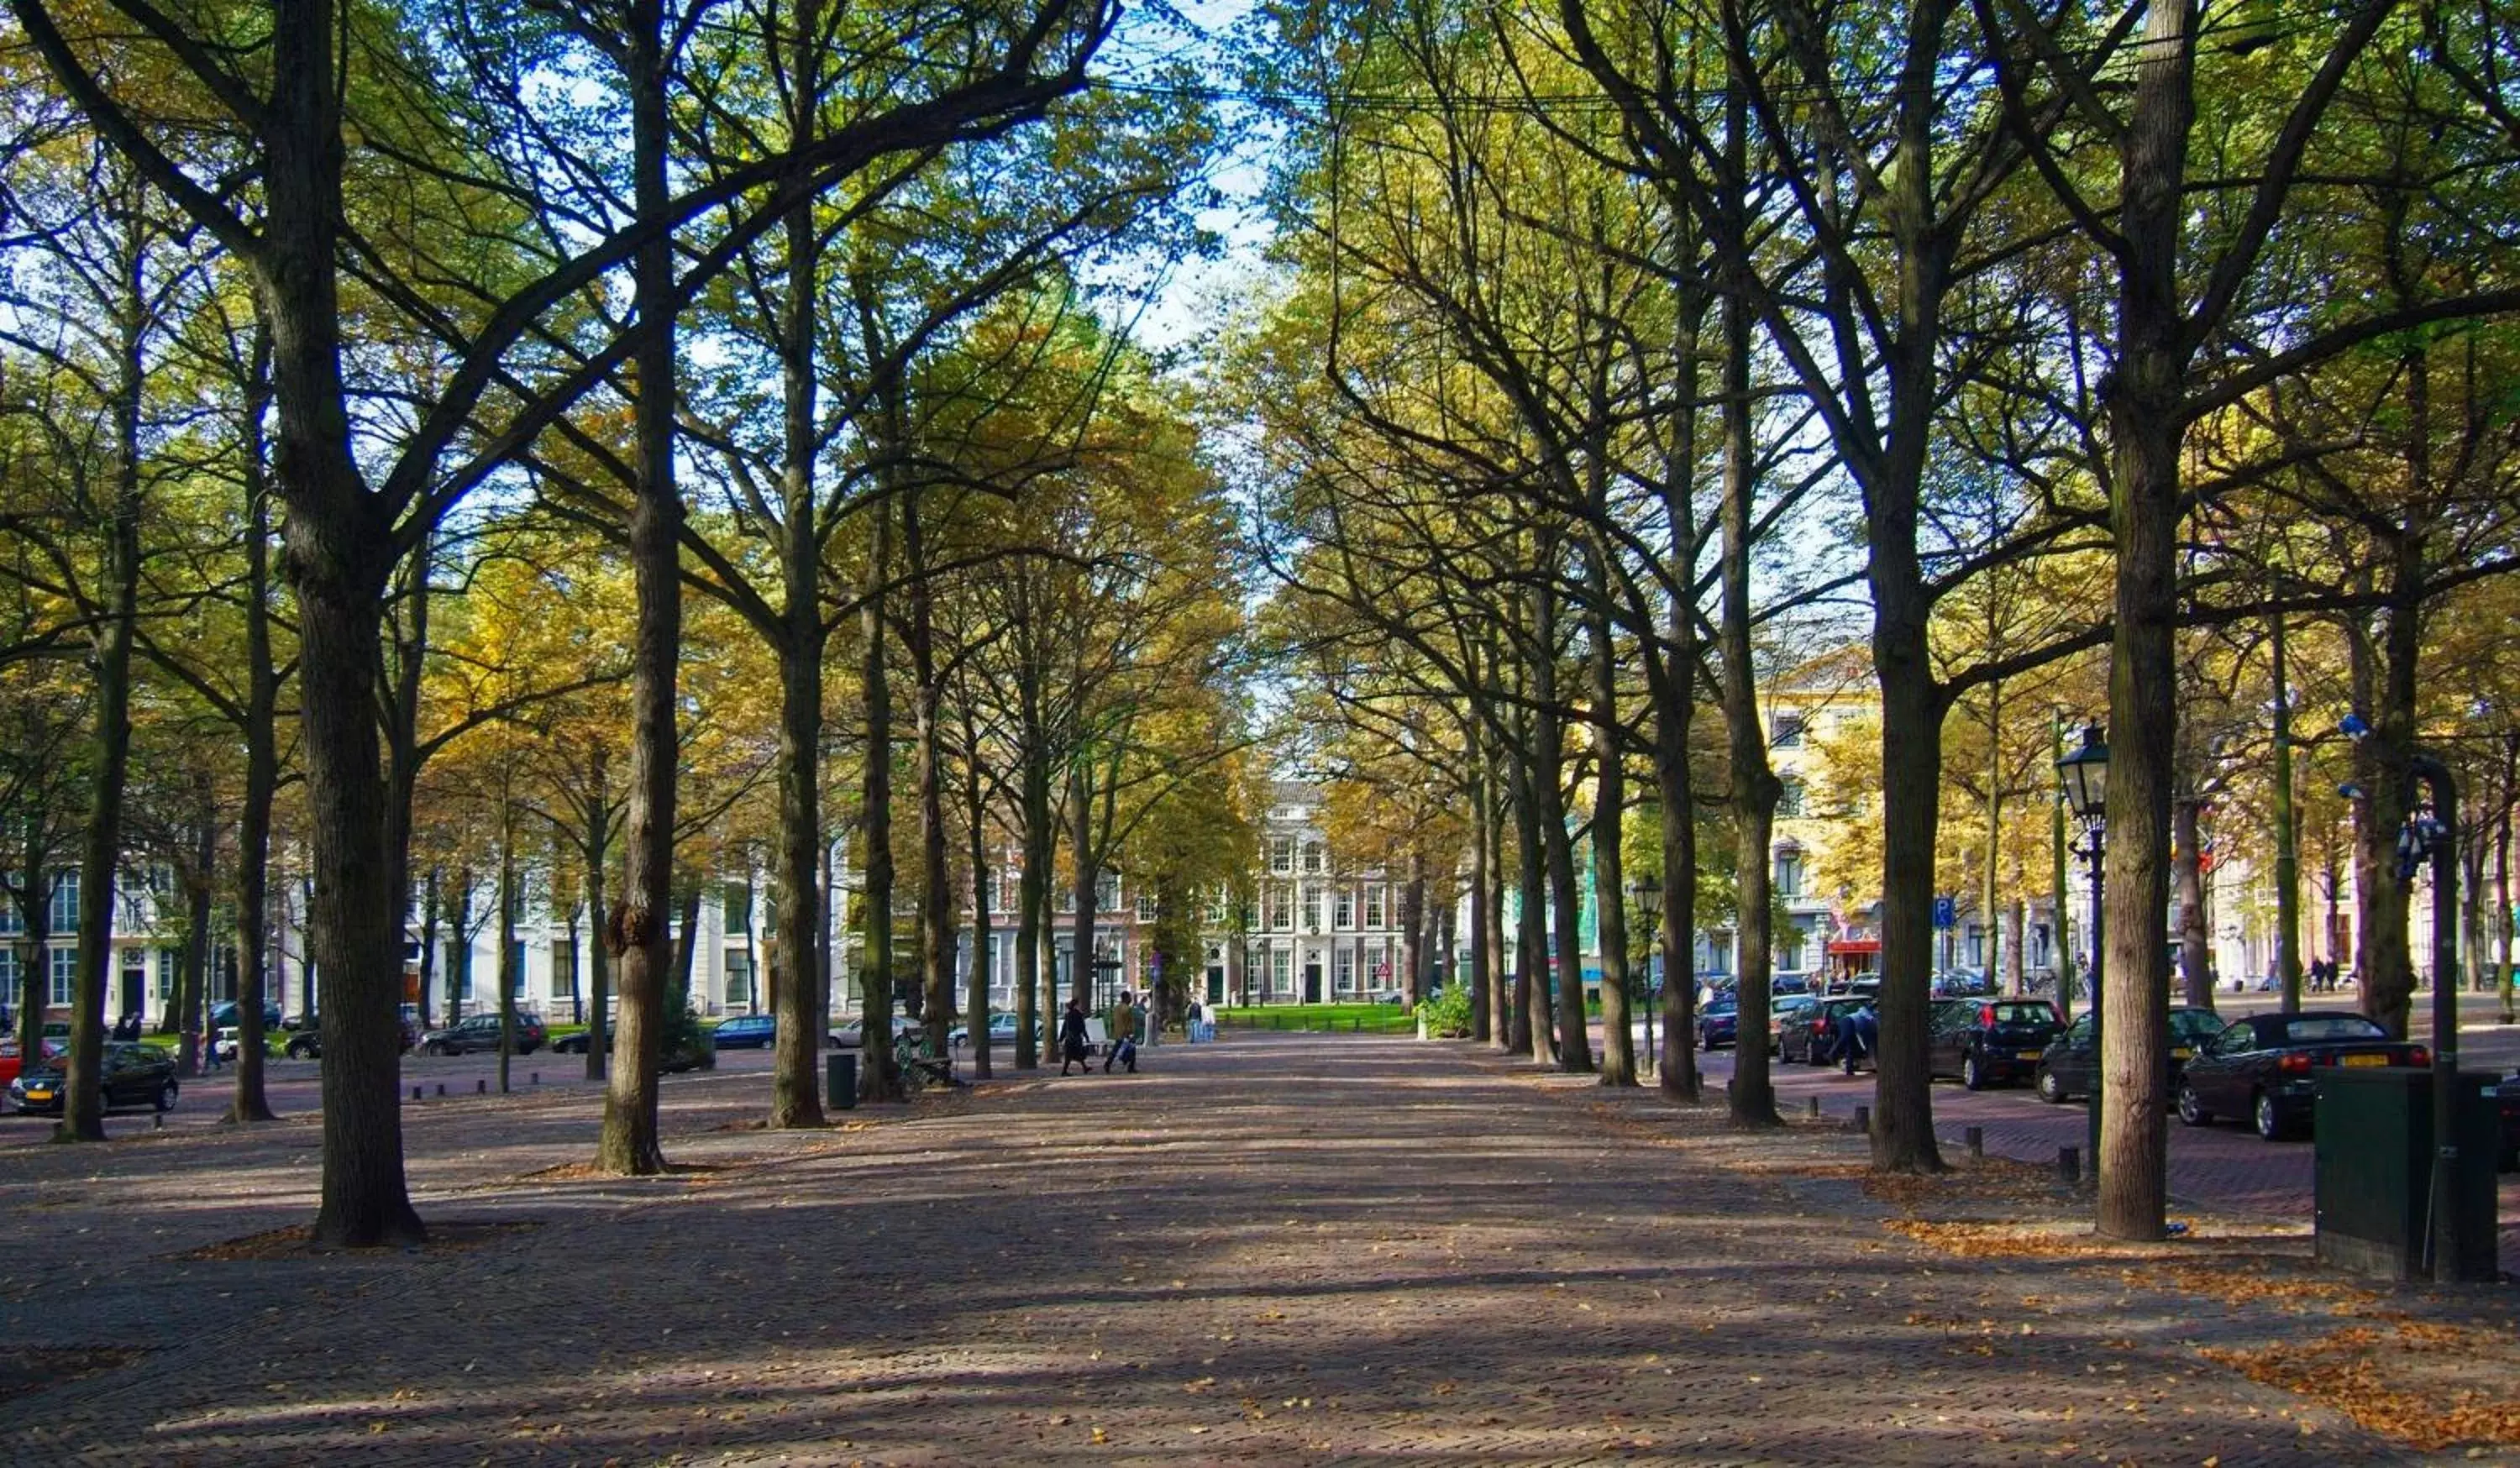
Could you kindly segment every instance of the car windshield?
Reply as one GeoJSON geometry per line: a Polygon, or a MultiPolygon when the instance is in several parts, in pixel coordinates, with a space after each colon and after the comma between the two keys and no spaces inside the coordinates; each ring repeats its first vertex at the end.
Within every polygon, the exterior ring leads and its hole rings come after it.
{"type": "Polygon", "coordinates": [[[2172,1010],[2169,1019],[2171,1037],[2174,1045],[2198,1045],[2205,1044],[2221,1031],[2225,1021],[2213,1011],[2200,1008],[2177,1008],[2172,1010]]]}
{"type": "Polygon", "coordinates": [[[2370,1020],[2351,1015],[2294,1016],[2284,1021],[2281,1030],[2281,1043],[2294,1044],[2336,1041],[2385,1040],[2389,1038],[2386,1030],[2370,1020]]]}
{"type": "Polygon", "coordinates": [[[1704,1007],[1704,1012],[1710,1015],[1737,1012],[1737,1001],[1729,997],[1710,1000],[1704,1007]]]}
{"type": "Polygon", "coordinates": [[[1995,1022],[2002,1023],[2048,1024],[2054,1022],[2054,1013],[2046,1003],[2037,1001],[2019,1001],[2015,1002],[2000,1002],[1987,1006],[1994,1011],[1995,1022]]]}

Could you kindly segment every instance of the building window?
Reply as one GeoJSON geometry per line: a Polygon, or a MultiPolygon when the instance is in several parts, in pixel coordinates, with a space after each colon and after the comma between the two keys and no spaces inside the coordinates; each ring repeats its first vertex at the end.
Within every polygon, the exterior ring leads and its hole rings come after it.
{"type": "Polygon", "coordinates": [[[1273,948],[1269,955],[1271,992],[1281,995],[1292,995],[1291,952],[1285,947],[1273,948]]]}
{"type": "Polygon", "coordinates": [[[1799,926],[1791,923],[1778,925],[1775,935],[1776,948],[1774,969],[1779,972],[1798,972],[1804,969],[1805,934],[1799,926]]]}
{"type": "MultiPolygon", "coordinates": [[[[11,894],[0,894],[0,937],[11,937],[22,935],[24,928],[22,914],[15,896],[11,894]]],[[[14,886],[17,879],[15,873],[11,873],[7,880],[14,886]]]]}
{"type": "Polygon", "coordinates": [[[1771,743],[1773,748],[1792,748],[1801,746],[1805,728],[1803,716],[1798,713],[1782,713],[1774,717],[1771,743]]]}
{"type": "Polygon", "coordinates": [[[1353,994],[1356,989],[1356,952],[1351,948],[1343,945],[1334,950],[1333,964],[1334,986],[1336,991],[1343,994],[1353,994]]]}
{"type": "Polygon", "coordinates": [[[1137,920],[1142,923],[1154,923],[1158,917],[1158,908],[1155,896],[1142,891],[1136,899],[1135,908],[1137,920]]]}
{"type": "Polygon", "coordinates": [[[558,939],[552,943],[549,993],[550,999],[564,1001],[575,997],[576,947],[574,939],[558,939]]]}
{"type": "Polygon", "coordinates": [[[1267,895],[1269,930],[1279,932],[1292,931],[1293,923],[1291,888],[1285,884],[1271,884],[1267,895]]]}
{"type": "Polygon", "coordinates": [[[1219,888],[1212,894],[1205,910],[1205,924],[1212,928],[1225,926],[1228,919],[1228,895],[1225,889],[1219,888]]]}
{"type": "Polygon", "coordinates": [[[22,992],[21,961],[19,953],[14,945],[0,947],[0,993],[9,996],[13,999],[22,992]]]}
{"type": "Polygon", "coordinates": [[[1782,897],[1798,897],[1803,891],[1804,858],[1800,850],[1787,850],[1777,855],[1775,882],[1776,894],[1782,897]]]}
{"type": "Polygon", "coordinates": [[[79,926],[79,873],[74,870],[66,870],[56,875],[51,895],[51,928],[56,934],[73,931],[79,926]]]}
{"type": "Polygon", "coordinates": [[[49,950],[50,1005],[59,1007],[72,1005],[75,1001],[75,984],[77,971],[76,951],[74,947],[56,947],[49,950]]]}
{"type": "Polygon", "coordinates": [[[1781,818],[1799,818],[1804,815],[1805,797],[1805,785],[1800,779],[1788,777],[1780,780],[1780,791],[1776,814],[1781,818]]]}
{"type": "Polygon", "coordinates": [[[171,1000],[180,968],[181,955],[178,949],[162,947],[157,950],[156,978],[156,995],[160,1001],[171,1000]]]}
{"type": "Polygon", "coordinates": [[[1323,844],[1317,840],[1308,840],[1303,845],[1303,870],[1308,874],[1321,874],[1325,868],[1325,854],[1323,844]]]}
{"type": "Polygon", "coordinates": [[[1385,888],[1379,883],[1367,885],[1365,889],[1365,907],[1364,927],[1370,930],[1378,930],[1384,926],[1385,888]]]}
{"type": "Polygon", "coordinates": [[[1270,841],[1270,869],[1273,874],[1291,874],[1293,870],[1295,838],[1288,836],[1275,836],[1270,841]]]}
{"type": "Polygon", "coordinates": [[[1342,886],[1335,889],[1333,911],[1334,928],[1341,931],[1352,930],[1355,926],[1355,891],[1351,888],[1342,886]]]}
{"type": "Polygon", "coordinates": [[[1098,875],[1096,893],[1097,912],[1111,912],[1119,911],[1121,904],[1119,880],[1114,873],[1105,872],[1098,875]]]}
{"type": "Polygon", "coordinates": [[[726,960],[725,1002],[729,1006],[749,1006],[752,1002],[752,964],[748,954],[739,952],[727,954],[726,960]]]}
{"type": "Polygon", "coordinates": [[[1308,933],[1318,933],[1322,931],[1322,889],[1318,883],[1306,883],[1303,889],[1303,930],[1308,933]]]}

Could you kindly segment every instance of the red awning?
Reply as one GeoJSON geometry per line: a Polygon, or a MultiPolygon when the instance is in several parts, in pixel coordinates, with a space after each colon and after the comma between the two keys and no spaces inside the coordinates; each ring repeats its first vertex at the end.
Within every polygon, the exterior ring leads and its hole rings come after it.
{"type": "Polygon", "coordinates": [[[1848,939],[1831,941],[1826,946],[1826,952],[1832,955],[1871,955],[1880,953],[1882,943],[1877,939],[1848,939]]]}

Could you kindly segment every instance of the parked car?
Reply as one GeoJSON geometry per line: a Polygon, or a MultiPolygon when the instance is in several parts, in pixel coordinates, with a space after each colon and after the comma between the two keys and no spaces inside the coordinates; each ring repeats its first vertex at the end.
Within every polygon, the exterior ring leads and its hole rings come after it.
{"type": "MultiPolygon", "coordinates": [[[[179,1090],[172,1056],[158,1046],[129,1042],[108,1042],[103,1054],[100,1081],[105,1107],[149,1105],[163,1113],[177,1103],[179,1090]]],[[[67,1055],[50,1056],[23,1071],[8,1090],[13,1108],[22,1113],[61,1115],[65,1106],[67,1055]]]]}
{"type": "MultiPolygon", "coordinates": [[[[2076,1095],[2089,1095],[2097,1061],[2093,1020],[2089,1010],[2079,1013],[2043,1055],[2034,1079],[2041,1099],[2059,1105],[2076,1095]]],[[[2208,1007],[2180,1005],[2169,1010],[2171,1045],[2169,1090],[2174,1096],[2183,1077],[2185,1064],[2195,1051],[2214,1038],[2225,1026],[2224,1018],[2208,1007]]]]}
{"type": "MultiPolygon", "coordinates": [[[[210,1009],[207,1021],[208,1028],[214,1033],[222,1028],[234,1028],[240,1025],[238,1004],[231,1001],[219,1003],[210,1009]]],[[[280,1031],[283,1026],[283,1010],[278,1002],[266,1001],[263,1007],[265,1033],[280,1031]]]]}
{"type": "Polygon", "coordinates": [[[713,1032],[716,1047],[720,1049],[741,1048],[766,1048],[775,1044],[777,1032],[776,1016],[767,1014],[753,1014],[730,1017],[717,1023],[713,1032]]]}
{"type": "Polygon", "coordinates": [[[1812,994],[1812,981],[1807,974],[1796,972],[1780,972],[1773,975],[1771,982],[1771,993],[1773,997],[1803,996],[1812,994]]]}
{"type": "MultiPolygon", "coordinates": [[[[1017,1018],[1012,1012],[993,1012],[990,1017],[989,1034],[992,1048],[1013,1045],[1017,1035],[1017,1018]]],[[[957,1026],[949,1032],[948,1040],[949,1047],[958,1050],[965,1047],[968,1040],[968,1026],[957,1026]]],[[[1042,1026],[1037,1021],[1034,1028],[1037,1047],[1047,1043],[1042,1026]]]]}
{"type": "Polygon", "coordinates": [[[1938,972],[1932,977],[1929,993],[1938,999],[1994,995],[1997,991],[1997,985],[1986,974],[1972,969],[1960,968],[1938,972]]]}
{"type": "Polygon", "coordinates": [[[1801,1010],[1801,1023],[1779,1035],[1779,1060],[1814,1065],[1826,1064],[1835,1043],[1836,1027],[1841,1020],[1871,1002],[1868,997],[1841,997],[1821,999],[1801,1010]]]}
{"type": "MultiPolygon", "coordinates": [[[[419,1047],[426,1054],[461,1054],[499,1050],[502,1027],[501,1016],[495,1010],[467,1016],[455,1025],[428,1032],[421,1037],[419,1047]]],[[[548,1036],[540,1014],[522,1009],[515,1011],[515,1054],[529,1054],[544,1046],[548,1036]]]]}
{"type": "MultiPolygon", "coordinates": [[[[830,1032],[829,1043],[833,1048],[862,1048],[862,1021],[833,1029],[830,1032]]],[[[896,1013],[892,1018],[891,1031],[897,1043],[904,1035],[917,1036],[925,1028],[920,1021],[896,1013]]]]}
{"type": "Polygon", "coordinates": [[[2180,1120],[2189,1126],[2207,1126],[2218,1116],[2248,1116],[2262,1137],[2274,1141],[2306,1130],[2313,1116],[2317,1070],[2326,1067],[2430,1066],[2430,1053],[2423,1045],[2394,1040],[2382,1026],[2355,1012],[2337,1010],[2307,1010],[2288,1015],[2277,1012],[2247,1016],[2228,1025],[2187,1062],[2177,1095],[2180,1120]]]}
{"type": "Polygon", "coordinates": [[[1806,994],[1790,994],[1776,996],[1772,1001],[1769,1024],[1769,1053],[1781,1058],[1783,1047],[1783,1039],[1788,1030],[1800,1027],[1806,1023],[1808,1012],[1821,1001],[1817,997],[1806,994]]]}
{"type": "MultiPolygon", "coordinates": [[[[673,1045],[676,1029],[669,1020],[667,1027],[667,1046],[660,1056],[659,1069],[666,1073],[677,1073],[713,1066],[715,1051],[722,1046],[715,1030],[694,1018],[689,1030],[683,1032],[684,1045],[673,1045]]],[[[556,1055],[585,1055],[591,1047],[592,1029],[574,1031],[552,1042],[551,1048],[556,1055]]],[[[605,1037],[605,1054],[612,1053],[613,1033],[608,1028],[605,1037]]]]}
{"type": "Polygon", "coordinates": [[[1711,1001],[1698,1009],[1695,1019],[1698,1048],[1710,1051],[1720,1046],[1736,1045],[1738,1033],[1737,999],[1728,996],[1711,1001]]]}
{"type": "MultiPolygon", "coordinates": [[[[0,1040],[0,1087],[16,1080],[21,1073],[22,1066],[18,1040],[12,1039],[0,1040]]],[[[67,1049],[66,1044],[48,1037],[38,1040],[39,1058],[47,1059],[65,1054],[67,1049]]]]}
{"type": "Polygon", "coordinates": [[[1967,1089],[1975,1090],[2032,1076],[2048,1047],[2064,1026],[2055,1006],[2045,999],[1938,1001],[1929,1012],[1929,1072],[1957,1075],[1967,1089]]]}

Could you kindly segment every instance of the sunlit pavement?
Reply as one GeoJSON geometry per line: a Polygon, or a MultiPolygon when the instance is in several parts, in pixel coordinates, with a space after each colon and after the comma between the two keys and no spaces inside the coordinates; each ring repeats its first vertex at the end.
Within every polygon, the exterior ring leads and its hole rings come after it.
{"type": "Polygon", "coordinates": [[[0,1203],[14,1245],[0,1260],[0,1332],[21,1363],[68,1348],[131,1348],[81,1378],[0,1399],[0,1460],[166,1464],[707,1463],[2415,1463],[2333,1413],[2212,1364],[2199,1347],[2265,1343],[2299,1324],[2264,1304],[2204,1301],[2112,1268],[1950,1254],[1888,1231],[1858,1184],[1860,1142],[1820,1128],[1744,1140],[1712,1116],[1534,1071],[1461,1044],[1293,1035],[1156,1049],[1139,1077],[1026,1078],[911,1107],[864,1108],[820,1133],[760,1132],[763,1078],[728,1072],[667,1089],[669,1155],[696,1170],[649,1180],[587,1178],[598,1099],[584,1089],[411,1110],[405,1139],[418,1203],[449,1246],[354,1256],[199,1257],[198,1248],[308,1218],[318,1176],[309,1125],[173,1134],[100,1147],[24,1150],[0,1163],[0,1203]]]}

